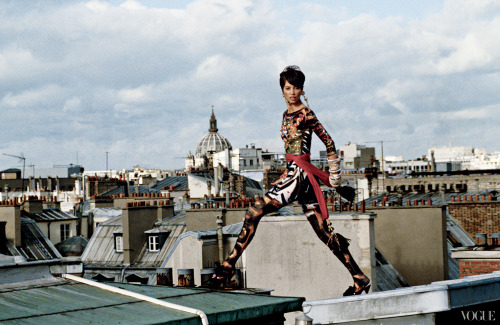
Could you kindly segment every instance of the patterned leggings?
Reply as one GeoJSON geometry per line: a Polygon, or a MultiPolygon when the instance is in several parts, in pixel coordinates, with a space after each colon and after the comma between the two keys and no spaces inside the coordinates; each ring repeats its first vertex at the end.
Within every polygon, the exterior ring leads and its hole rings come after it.
{"type": "Polygon", "coordinates": [[[340,260],[353,276],[363,274],[349,252],[348,247],[349,245],[348,240],[341,235],[333,232],[333,228],[330,224],[329,220],[323,220],[314,191],[306,173],[293,162],[287,163],[287,174],[279,183],[275,185],[264,195],[262,199],[257,200],[247,211],[245,217],[244,224],[236,243],[231,253],[224,263],[228,267],[234,267],[234,265],[253,238],[259,222],[262,217],[267,214],[278,210],[282,207],[294,201],[299,202],[307,218],[320,240],[325,243],[338,259],[340,260]]]}

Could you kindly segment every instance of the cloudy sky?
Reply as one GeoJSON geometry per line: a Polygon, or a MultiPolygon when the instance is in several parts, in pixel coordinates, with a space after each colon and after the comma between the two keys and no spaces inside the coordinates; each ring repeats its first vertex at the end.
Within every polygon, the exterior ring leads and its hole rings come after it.
{"type": "MultiPolygon", "coordinates": [[[[305,90],[311,106],[338,146],[351,142],[375,147],[380,155],[380,141],[384,141],[384,155],[401,155],[407,160],[426,154],[428,147],[450,145],[486,148],[488,152],[499,151],[500,99],[500,2],[492,0],[432,0],[268,1],[264,0],[126,1],[0,1],[0,153],[26,156],[26,164],[40,168],[79,163],[89,170],[105,170],[107,151],[109,169],[131,169],[135,164],[151,168],[183,168],[185,157],[208,131],[212,104],[218,121],[219,133],[227,137],[235,149],[250,144],[280,152],[283,146],[279,133],[281,115],[285,107],[278,83],[278,75],[287,64],[299,65],[306,75],[305,90]]],[[[17,159],[1,154],[0,169],[23,166],[17,159]]],[[[313,157],[324,148],[316,137],[313,141],[313,157]]]]}

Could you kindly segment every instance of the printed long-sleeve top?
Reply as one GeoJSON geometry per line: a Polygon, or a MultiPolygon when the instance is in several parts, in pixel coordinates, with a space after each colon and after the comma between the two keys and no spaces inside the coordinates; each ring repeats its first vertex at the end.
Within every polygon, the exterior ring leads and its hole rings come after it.
{"type": "Polygon", "coordinates": [[[325,145],[326,149],[328,155],[336,152],[335,144],[328,133],[319,121],[313,111],[307,107],[293,113],[284,112],[283,117],[281,131],[281,136],[285,145],[286,154],[291,154],[298,155],[310,153],[312,136],[312,130],[316,134],[325,145]]]}

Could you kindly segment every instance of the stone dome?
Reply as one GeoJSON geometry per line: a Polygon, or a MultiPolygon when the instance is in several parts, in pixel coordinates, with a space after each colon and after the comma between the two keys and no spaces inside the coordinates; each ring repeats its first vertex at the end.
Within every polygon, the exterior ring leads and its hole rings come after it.
{"type": "Polygon", "coordinates": [[[232,147],[229,141],[223,136],[217,133],[212,133],[212,132],[205,135],[198,143],[195,153],[196,157],[207,156],[211,156],[213,153],[225,150],[225,149],[229,148],[231,149],[232,147]]]}
{"type": "Polygon", "coordinates": [[[213,153],[225,150],[226,149],[232,149],[230,142],[223,136],[218,133],[217,125],[217,121],[215,117],[213,109],[212,110],[212,115],[210,120],[210,124],[209,133],[204,136],[198,143],[196,148],[195,157],[210,157],[213,153]]]}

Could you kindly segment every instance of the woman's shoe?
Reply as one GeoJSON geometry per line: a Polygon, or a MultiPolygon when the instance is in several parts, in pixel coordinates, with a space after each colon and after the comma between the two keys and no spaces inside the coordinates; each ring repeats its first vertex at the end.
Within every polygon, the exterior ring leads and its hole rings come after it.
{"type": "Polygon", "coordinates": [[[343,296],[360,295],[364,292],[367,294],[371,286],[369,277],[364,276],[364,277],[365,278],[361,279],[354,277],[355,286],[351,286],[344,292],[343,296]]]}
{"type": "Polygon", "coordinates": [[[213,288],[222,288],[227,279],[230,279],[235,273],[235,268],[232,266],[221,265],[218,263],[216,263],[216,267],[214,275],[213,275],[211,280],[208,284],[208,287],[213,288]]]}

